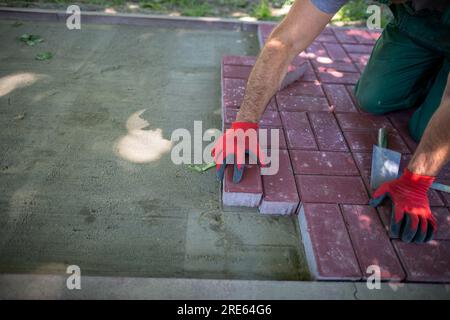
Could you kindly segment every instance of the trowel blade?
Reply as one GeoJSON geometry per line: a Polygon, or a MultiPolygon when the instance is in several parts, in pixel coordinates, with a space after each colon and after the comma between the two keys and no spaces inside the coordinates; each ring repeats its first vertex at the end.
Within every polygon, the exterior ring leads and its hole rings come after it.
{"type": "Polygon", "coordinates": [[[373,149],[371,173],[370,184],[373,190],[377,189],[382,183],[396,179],[398,175],[401,158],[401,154],[398,152],[384,148],[374,145],[373,149]]]}

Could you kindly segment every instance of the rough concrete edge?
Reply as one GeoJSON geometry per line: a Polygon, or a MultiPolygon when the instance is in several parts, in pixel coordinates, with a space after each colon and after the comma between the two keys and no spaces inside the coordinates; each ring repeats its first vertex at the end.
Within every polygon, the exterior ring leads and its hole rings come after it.
{"type": "MultiPolygon", "coordinates": [[[[81,11],[81,22],[97,24],[121,24],[147,26],[164,27],[202,28],[209,28],[242,31],[256,32],[258,27],[258,22],[247,21],[243,21],[235,19],[230,19],[210,17],[201,18],[193,17],[178,17],[163,15],[137,14],[124,13],[110,14],[101,12],[81,11]]],[[[4,7],[0,9],[0,19],[17,20],[17,19],[37,21],[65,22],[66,18],[70,15],[63,11],[58,10],[36,9],[14,8],[4,7]]]]}
{"type": "Polygon", "coordinates": [[[264,196],[258,208],[259,209],[259,213],[265,215],[277,215],[286,216],[293,215],[297,212],[298,204],[299,206],[299,201],[295,202],[281,201],[269,201],[264,199],[264,196]]]}
{"type": "Polygon", "coordinates": [[[204,300],[221,299],[225,300],[234,299],[269,299],[273,300],[294,299],[312,299],[316,300],[337,299],[450,299],[449,286],[437,284],[405,284],[402,288],[395,290],[384,286],[379,290],[371,290],[365,289],[365,283],[358,284],[347,282],[320,282],[232,280],[162,278],[101,277],[81,276],[81,290],[69,290],[66,286],[67,275],[1,274],[0,279],[0,299],[167,299],[204,300]]]}
{"type": "Polygon", "coordinates": [[[301,239],[302,243],[301,244],[303,247],[305,252],[306,258],[310,273],[313,279],[318,279],[318,273],[317,264],[314,253],[312,247],[312,242],[307,229],[307,223],[304,211],[304,207],[302,203],[300,203],[298,208],[298,212],[297,217],[300,230],[301,239]]]}
{"type": "Polygon", "coordinates": [[[244,193],[232,192],[228,192],[222,191],[222,201],[224,207],[240,207],[257,208],[261,201],[263,194],[261,193],[244,193]],[[242,200],[242,198],[246,198],[246,200],[242,200]]]}

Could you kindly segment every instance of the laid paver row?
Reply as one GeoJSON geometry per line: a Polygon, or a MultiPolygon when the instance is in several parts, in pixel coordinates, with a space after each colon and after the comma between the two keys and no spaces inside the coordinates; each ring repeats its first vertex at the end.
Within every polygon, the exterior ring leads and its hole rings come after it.
{"type": "MultiPolygon", "coordinates": [[[[224,184],[224,205],[227,191],[236,203],[258,207],[261,213],[277,213],[286,214],[297,211],[310,269],[317,279],[358,280],[368,277],[367,267],[374,264],[380,266],[382,279],[433,282],[450,282],[450,226],[449,199],[434,191],[430,192],[430,202],[441,227],[435,241],[425,245],[406,244],[396,240],[390,240],[388,235],[389,211],[385,206],[375,210],[367,205],[368,197],[372,145],[376,142],[376,134],[379,127],[388,127],[390,147],[403,153],[402,166],[406,164],[415,148],[405,125],[407,118],[402,113],[379,117],[370,116],[359,110],[352,92],[356,77],[367,59],[367,46],[343,46],[343,51],[335,48],[337,43],[360,44],[372,44],[376,38],[361,40],[361,32],[327,30],[319,39],[336,57],[340,54],[343,61],[309,60],[311,73],[300,81],[278,93],[265,112],[278,114],[285,139],[280,151],[280,171],[274,176],[260,176],[256,166],[249,166],[243,181],[238,185],[233,185],[231,168],[227,168],[224,184]],[[327,110],[312,108],[308,104],[324,107],[323,98],[327,98],[327,110]],[[333,78],[321,75],[333,68],[333,78]],[[287,100],[300,101],[297,108],[287,100]],[[251,198],[241,196],[251,189],[251,198]],[[325,136],[335,128],[336,135],[325,136]],[[349,79],[335,80],[340,77],[349,79]],[[347,60],[344,51],[351,61],[347,60]]],[[[233,67],[227,67],[223,81],[228,83],[228,89],[223,91],[224,115],[229,107],[237,113],[245,88],[245,81],[256,58],[244,57],[224,57],[224,64],[233,67]],[[231,84],[236,79],[241,80],[239,91],[231,84]],[[250,67],[232,69],[238,65],[250,67]]],[[[444,170],[440,182],[450,180],[450,170],[444,170]]],[[[278,127],[270,121],[261,123],[261,127],[278,127]]],[[[305,55],[300,55],[293,64],[305,62],[305,55]]],[[[225,128],[233,120],[232,116],[224,124],[225,128]]],[[[267,119],[277,119],[276,115],[267,119]]]]}

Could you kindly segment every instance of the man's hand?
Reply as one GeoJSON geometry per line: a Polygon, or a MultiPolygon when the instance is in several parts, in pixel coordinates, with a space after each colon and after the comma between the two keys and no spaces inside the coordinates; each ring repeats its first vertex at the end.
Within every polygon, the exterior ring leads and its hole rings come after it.
{"type": "Polygon", "coordinates": [[[435,178],[430,176],[426,176],[413,173],[406,168],[404,172],[400,178],[393,181],[384,183],[376,190],[370,203],[372,206],[377,207],[386,196],[392,201],[392,208],[390,228],[392,237],[399,238],[403,241],[420,243],[432,240],[437,230],[437,224],[435,219],[431,212],[427,193],[435,178]]]}
{"type": "Polygon", "coordinates": [[[244,172],[245,164],[245,156],[253,157],[254,163],[258,162],[263,166],[265,163],[265,158],[258,142],[258,124],[249,122],[233,122],[231,129],[227,129],[226,131],[218,140],[212,151],[212,155],[216,164],[216,173],[218,180],[223,180],[225,168],[227,164],[234,164],[233,182],[237,183],[241,181],[244,172]]]}

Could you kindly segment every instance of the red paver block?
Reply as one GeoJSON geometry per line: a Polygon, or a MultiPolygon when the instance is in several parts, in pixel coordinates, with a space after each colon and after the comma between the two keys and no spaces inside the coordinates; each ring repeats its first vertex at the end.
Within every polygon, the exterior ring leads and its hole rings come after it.
{"type": "Polygon", "coordinates": [[[449,208],[441,207],[434,207],[433,209],[432,207],[432,212],[436,219],[437,220],[438,228],[437,232],[434,238],[436,240],[450,240],[450,210],[449,208]]]}
{"type": "Polygon", "coordinates": [[[316,137],[318,145],[320,150],[327,151],[348,151],[347,145],[335,119],[333,114],[329,112],[310,112],[309,115],[310,121],[316,137]]]}
{"type": "Polygon", "coordinates": [[[258,165],[245,165],[245,171],[242,180],[237,184],[233,183],[232,179],[233,175],[233,166],[228,166],[225,170],[223,185],[223,193],[222,198],[224,206],[234,206],[253,207],[257,207],[260,203],[263,193],[262,180],[260,174],[260,169],[258,165]]]}
{"type": "Polygon", "coordinates": [[[351,53],[350,53],[349,55],[351,59],[354,63],[356,63],[360,64],[364,66],[367,65],[368,62],[370,57],[370,54],[351,53]]]}
{"type": "Polygon", "coordinates": [[[413,113],[413,110],[406,110],[402,111],[394,112],[388,115],[388,117],[391,121],[409,148],[412,153],[417,147],[418,143],[413,140],[409,132],[408,124],[411,117],[413,113]]]}
{"type": "Polygon", "coordinates": [[[322,43],[318,42],[312,42],[310,46],[305,50],[307,54],[307,57],[313,59],[319,59],[319,61],[322,59],[331,60],[326,49],[322,43]]]}
{"type": "Polygon", "coordinates": [[[367,44],[372,45],[376,42],[376,38],[368,31],[361,29],[350,29],[348,32],[349,35],[355,37],[357,41],[361,44],[367,44]]]}
{"type": "Polygon", "coordinates": [[[262,177],[264,194],[258,211],[263,214],[281,214],[285,215],[294,214],[296,211],[299,203],[299,199],[294,176],[288,152],[287,150],[280,150],[279,157],[279,169],[277,174],[273,175],[263,175],[262,177]]]}
{"type": "MultiPolygon", "coordinates": [[[[344,131],[344,135],[347,142],[352,152],[371,152],[374,144],[375,146],[377,143],[378,132],[374,130],[372,131],[344,131]]],[[[409,153],[409,150],[402,140],[398,133],[391,130],[388,134],[388,148],[395,151],[402,153],[409,153]]]]}
{"type": "Polygon", "coordinates": [[[305,96],[305,95],[309,96],[324,97],[324,93],[319,83],[310,82],[296,81],[282,90],[279,91],[278,95],[289,96],[305,96]]]}
{"type": "Polygon", "coordinates": [[[353,156],[361,175],[362,180],[363,179],[364,183],[369,191],[370,192],[372,191],[370,185],[371,164],[372,160],[372,153],[353,153],[353,156]]]}
{"type": "Polygon", "coordinates": [[[363,54],[351,53],[348,55],[352,58],[351,59],[357,67],[358,69],[361,73],[364,71],[365,67],[367,64],[370,57],[370,55],[368,54],[363,54]]]}
{"type": "Polygon", "coordinates": [[[260,46],[262,47],[270,35],[275,26],[274,24],[260,23],[258,27],[258,35],[260,46]]]}
{"type": "Polygon", "coordinates": [[[316,204],[304,203],[301,207],[298,218],[300,228],[309,268],[315,279],[322,280],[357,280],[361,279],[361,273],[347,230],[342,216],[336,204],[316,204]]]}
{"type": "Polygon", "coordinates": [[[328,68],[324,70],[319,70],[318,74],[319,80],[323,82],[324,83],[347,84],[356,84],[360,76],[359,73],[342,72],[335,70],[331,68],[328,68]]]}
{"type": "Polygon", "coordinates": [[[317,150],[317,147],[312,130],[310,126],[306,112],[287,112],[285,111],[280,113],[285,133],[288,146],[289,149],[298,149],[313,150],[317,150]]]}
{"type": "Polygon", "coordinates": [[[253,67],[251,66],[231,65],[224,65],[222,71],[222,76],[225,78],[234,78],[243,79],[247,80],[251,72],[253,67]]]}
{"type": "MultiPolygon", "coordinates": [[[[450,194],[448,193],[439,191],[438,194],[440,194],[442,198],[445,205],[450,208],[450,194]]],[[[446,185],[450,185],[450,180],[439,180],[439,182],[444,184],[446,185]]]]}
{"type": "Polygon", "coordinates": [[[324,43],[323,45],[326,49],[328,53],[328,56],[334,61],[338,61],[351,63],[351,59],[350,58],[340,44],[334,43],[324,43]]]}
{"type": "Polygon", "coordinates": [[[342,43],[358,44],[359,43],[355,36],[351,34],[350,33],[350,29],[342,28],[333,28],[333,30],[337,39],[342,43]]]}
{"type": "Polygon", "coordinates": [[[368,197],[363,182],[360,177],[336,176],[306,175],[296,175],[297,186],[299,191],[302,202],[319,203],[330,203],[353,204],[368,204],[368,197]]]}
{"type": "Polygon", "coordinates": [[[354,65],[354,64],[346,62],[330,61],[323,61],[311,60],[311,62],[314,68],[315,69],[319,71],[324,71],[327,69],[333,69],[340,72],[359,72],[359,71],[354,65]]]}
{"type": "MultiPolygon", "coordinates": [[[[280,117],[278,111],[266,110],[263,114],[261,118],[259,123],[260,127],[265,128],[281,128],[282,126],[280,117]]],[[[237,109],[227,108],[224,112],[224,127],[230,127],[227,125],[229,125],[234,121],[235,121],[238,110],[237,109]]]]}
{"type": "Polygon", "coordinates": [[[382,280],[393,280],[400,281],[405,278],[405,274],[393,248],[389,238],[384,229],[375,209],[369,206],[353,205],[342,205],[341,207],[344,219],[347,225],[349,234],[358,260],[363,274],[363,278],[369,277],[372,273],[367,274],[367,268],[372,265],[376,265],[380,268],[382,280]]]}
{"type": "Polygon", "coordinates": [[[344,152],[332,152],[316,151],[294,150],[289,150],[295,174],[331,175],[345,175],[343,176],[360,175],[350,153],[344,152]]]}
{"type": "Polygon", "coordinates": [[[444,181],[445,180],[450,180],[450,163],[447,163],[440,171],[438,174],[437,179],[438,180],[444,181]]]}
{"type": "Polygon", "coordinates": [[[381,31],[373,30],[367,32],[369,32],[369,33],[375,41],[378,40],[382,33],[381,31]]]}
{"type": "Polygon", "coordinates": [[[315,41],[324,42],[337,43],[337,40],[333,34],[324,33],[320,33],[315,39],[315,41]]]}
{"type": "Polygon", "coordinates": [[[393,243],[406,272],[406,280],[412,282],[450,282],[450,241],[433,241],[423,244],[406,243],[398,240],[394,240],[393,243]]]}
{"type": "Polygon", "coordinates": [[[253,66],[255,63],[257,58],[252,56],[223,56],[222,60],[224,65],[230,65],[249,66],[253,66]]]}
{"type": "Polygon", "coordinates": [[[332,108],[335,112],[358,112],[354,104],[352,99],[344,85],[334,84],[323,84],[323,88],[330,102],[331,102],[332,108]]]}
{"type": "Polygon", "coordinates": [[[377,130],[380,128],[393,128],[391,124],[388,119],[384,116],[379,116],[366,114],[356,113],[341,113],[335,115],[343,131],[364,130],[377,130]]]}
{"type": "Polygon", "coordinates": [[[360,113],[361,111],[361,109],[355,95],[355,86],[353,85],[345,85],[346,88],[356,108],[360,113]]]}
{"type": "Polygon", "coordinates": [[[280,111],[295,111],[299,112],[306,111],[325,111],[329,110],[328,100],[325,97],[309,96],[280,95],[277,95],[276,98],[278,105],[280,111]]]}
{"type": "Polygon", "coordinates": [[[261,149],[276,148],[277,145],[279,149],[287,149],[287,143],[285,139],[284,130],[280,128],[261,128],[263,129],[259,129],[259,142],[261,149]],[[274,144],[275,140],[272,139],[272,134],[275,138],[276,135],[274,135],[275,131],[277,131],[278,129],[278,137],[277,144],[274,144]],[[263,139],[264,135],[266,138],[266,140],[263,139]]]}
{"type": "Polygon", "coordinates": [[[344,49],[349,53],[362,53],[369,54],[372,52],[373,46],[369,45],[363,45],[347,44],[343,44],[344,49]]]}
{"type": "Polygon", "coordinates": [[[243,100],[246,85],[246,81],[242,79],[237,79],[223,78],[222,106],[226,108],[231,107],[239,107],[243,100]]]}
{"type": "Polygon", "coordinates": [[[308,66],[306,70],[301,79],[303,81],[309,81],[314,82],[318,81],[316,75],[312,66],[308,61],[308,66]]]}

